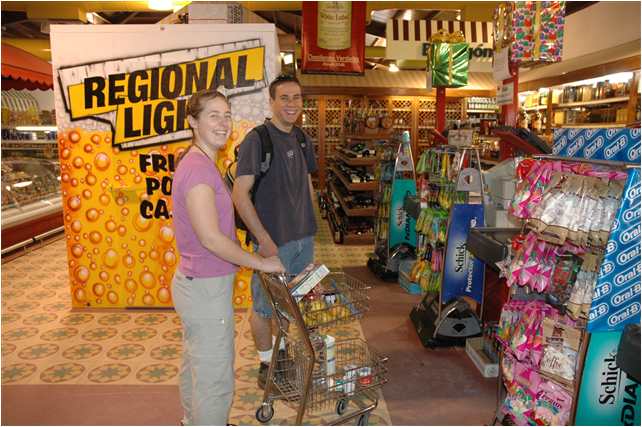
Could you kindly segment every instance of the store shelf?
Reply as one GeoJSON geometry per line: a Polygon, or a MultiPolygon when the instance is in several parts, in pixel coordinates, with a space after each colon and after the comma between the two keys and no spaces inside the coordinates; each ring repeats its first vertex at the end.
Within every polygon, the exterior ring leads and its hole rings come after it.
{"type": "Polygon", "coordinates": [[[372,166],[376,164],[378,160],[377,156],[361,157],[350,157],[344,153],[346,152],[354,153],[351,150],[343,149],[335,154],[336,158],[340,160],[346,164],[350,166],[372,166]]]}
{"type": "Polygon", "coordinates": [[[386,134],[358,135],[345,135],[344,139],[367,140],[381,140],[385,139],[386,140],[390,139],[390,133],[386,133],[386,134]]]}
{"type": "Polygon", "coordinates": [[[353,183],[339,170],[333,166],[329,168],[341,181],[348,191],[376,191],[378,187],[378,181],[373,181],[362,183],[353,183]]]}
{"type": "Polygon", "coordinates": [[[55,139],[53,140],[40,139],[34,140],[22,140],[6,139],[2,139],[2,144],[19,144],[17,145],[24,144],[47,145],[57,145],[57,141],[55,139]]]}
{"type": "Polygon", "coordinates": [[[625,122],[606,122],[602,123],[581,123],[571,124],[555,125],[554,128],[598,128],[621,127],[626,127],[627,123],[625,122]]]}
{"type": "Polygon", "coordinates": [[[619,97],[596,100],[579,102],[566,103],[557,105],[556,108],[566,108],[586,106],[605,104],[624,102],[628,102],[630,97],[626,96],[627,97],[619,97]]]}
{"type": "Polygon", "coordinates": [[[546,110],[548,107],[545,105],[536,105],[538,106],[526,107],[522,107],[523,110],[528,112],[529,111],[533,111],[546,110]]]}
{"type": "MultiPolygon", "coordinates": [[[[374,243],[374,234],[370,233],[358,235],[352,233],[343,234],[342,244],[347,245],[368,245],[374,243]]],[[[332,235],[338,232],[334,227],[333,223],[330,219],[330,215],[328,215],[328,225],[331,231],[332,235]]],[[[332,206],[331,208],[334,216],[336,214],[332,206]]]]}
{"type": "Polygon", "coordinates": [[[465,110],[468,112],[466,113],[477,113],[492,114],[496,114],[498,113],[497,110],[488,110],[474,109],[465,110]]]}
{"type": "Polygon", "coordinates": [[[331,190],[335,195],[339,201],[340,204],[346,215],[351,217],[355,216],[364,217],[372,217],[376,215],[376,207],[366,208],[349,208],[347,204],[343,199],[342,195],[334,185],[331,181],[329,184],[331,190]]]}

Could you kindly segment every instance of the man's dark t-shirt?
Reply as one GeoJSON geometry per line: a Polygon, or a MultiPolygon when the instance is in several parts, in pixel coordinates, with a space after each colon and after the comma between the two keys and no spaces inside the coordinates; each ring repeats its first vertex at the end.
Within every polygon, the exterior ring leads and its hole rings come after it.
{"type": "MultiPolygon", "coordinates": [[[[274,158],[268,171],[262,179],[255,197],[255,206],[259,219],[277,246],[281,246],[291,241],[314,235],[317,229],[308,182],[308,174],[318,171],[312,141],[307,134],[304,148],[297,140],[295,132],[285,133],[266,120],[266,125],[272,141],[274,158]]],[[[261,149],[260,137],[256,131],[250,131],[240,145],[236,176],[253,175],[257,178],[260,173],[261,149]]]]}

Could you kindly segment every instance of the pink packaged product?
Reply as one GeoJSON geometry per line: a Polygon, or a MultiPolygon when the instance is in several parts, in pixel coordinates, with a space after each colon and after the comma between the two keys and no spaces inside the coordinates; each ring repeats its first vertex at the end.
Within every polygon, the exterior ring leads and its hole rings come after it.
{"type": "Polygon", "coordinates": [[[566,425],[569,419],[573,401],[571,395],[563,388],[554,382],[545,380],[540,383],[538,388],[535,406],[534,416],[534,420],[537,425],[556,426],[561,426],[566,425]]]}
{"type": "Polygon", "coordinates": [[[540,376],[536,370],[526,364],[520,362],[509,355],[505,355],[502,362],[504,383],[507,391],[507,396],[503,403],[502,408],[503,413],[509,415],[517,425],[525,425],[532,424],[535,416],[535,404],[539,387],[542,380],[540,376]]]}

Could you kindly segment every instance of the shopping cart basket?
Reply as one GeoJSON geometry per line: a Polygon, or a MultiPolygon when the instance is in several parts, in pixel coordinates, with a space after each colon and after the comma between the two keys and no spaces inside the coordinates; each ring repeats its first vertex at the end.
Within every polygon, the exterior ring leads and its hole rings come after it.
{"type": "Polygon", "coordinates": [[[378,406],[378,389],[387,382],[384,364],[388,358],[381,358],[371,351],[362,339],[351,339],[329,342],[330,338],[320,333],[323,329],[360,318],[368,309],[367,285],[344,273],[329,273],[312,293],[298,301],[289,292],[288,285],[291,275],[261,273],[262,284],[273,307],[278,330],[274,348],[279,348],[282,340],[286,343],[284,352],[274,351],[268,372],[262,404],[256,411],[257,421],[268,423],[274,414],[273,401],[282,400],[297,410],[296,425],[301,425],[305,413],[335,410],[338,417],[332,424],[339,424],[358,416],[358,425],[367,425],[369,414],[378,406]],[[348,411],[352,404],[354,411],[348,411]]]}

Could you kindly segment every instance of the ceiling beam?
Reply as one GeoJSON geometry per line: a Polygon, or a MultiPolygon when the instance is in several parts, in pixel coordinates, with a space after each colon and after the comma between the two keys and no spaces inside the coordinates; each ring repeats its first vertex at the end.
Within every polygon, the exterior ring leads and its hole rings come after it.
{"type": "Polygon", "coordinates": [[[38,57],[47,61],[51,61],[51,54],[50,43],[49,39],[37,39],[15,38],[8,38],[2,37],[2,43],[6,43],[21,49],[29,52],[38,57]]]}
{"type": "MultiPolygon", "coordinates": [[[[500,2],[496,1],[484,1],[482,2],[470,1],[370,1],[367,4],[367,20],[370,21],[370,13],[375,10],[396,9],[407,9],[418,10],[422,9],[431,10],[462,10],[462,19],[466,20],[481,21],[492,21],[494,11],[496,7],[500,2]]],[[[290,11],[301,10],[301,1],[245,1],[240,4],[245,8],[252,11],[290,11]]]]}

